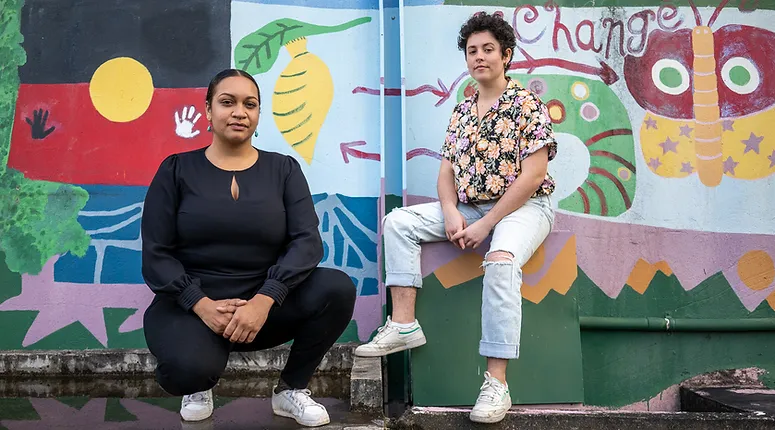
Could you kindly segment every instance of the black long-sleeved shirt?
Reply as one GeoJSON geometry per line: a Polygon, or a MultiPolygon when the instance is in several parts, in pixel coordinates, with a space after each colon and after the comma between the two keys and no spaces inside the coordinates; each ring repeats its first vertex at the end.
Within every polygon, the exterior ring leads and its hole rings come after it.
{"type": "Polygon", "coordinates": [[[214,300],[233,298],[249,299],[259,293],[270,297],[280,306],[290,290],[303,281],[322,259],[323,247],[318,228],[319,223],[306,179],[297,161],[290,156],[259,150],[258,160],[253,166],[241,171],[226,171],[215,166],[206,157],[203,148],[169,156],[162,162],[147,191],[141,224],[142,240],[142,274],[148,286],[157,294],[163,294],[173,298],[186,310],[190,310],[198,301],[206,296],[214,300]],[[232,197],[231,186],[234,177],[240,192],[236,200],[232,197]]]}

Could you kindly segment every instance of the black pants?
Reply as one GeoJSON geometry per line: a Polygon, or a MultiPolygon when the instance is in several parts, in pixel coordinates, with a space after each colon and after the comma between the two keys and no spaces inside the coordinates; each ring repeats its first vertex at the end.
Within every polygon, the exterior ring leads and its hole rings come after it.
{"type": "Polygon", "coordinates": [[[149,350],[157,359],[156,378],[161,387],[172,395],[185,395],[207,390],[215,386],[224,370],[231,351],[254,351],[270,348],[293,340],[288,360],[280,376],[292,389],[306,388],[313,374],[325,354],[345,330],[352,317],[356,296],[356,289],[351,279],[342,271],[325,268],[317,268],[300,284],[289,293],[281,307],[273,307],[263,327],[251,344],[233,343],[215,333],[193,312],[186,312],[172,299],[161,296],[156,297],[144,315],[144,333],[149,350]]]}

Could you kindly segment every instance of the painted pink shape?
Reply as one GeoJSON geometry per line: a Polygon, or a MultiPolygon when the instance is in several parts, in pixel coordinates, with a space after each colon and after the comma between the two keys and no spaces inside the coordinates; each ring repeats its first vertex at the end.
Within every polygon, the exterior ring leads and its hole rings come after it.
{"type": "Polygon", "coordinates": [[[142,316],[155,295],[145,284],[85,284],[54,282],[54,263],[60,257],[56,256],[49,260],[38,275],[22,275],[22,293],[0,304],[0,311],[39,311],[21,345],[26,347],[75,322],[80,322],[102,345],[107,347],[107,336],[103,310],[107,308],[115,308],[138,309],[119,328],[120,332],[135,330],[142,327],[142,316]]]}
{"type": "Polygon", "coordinates": [[[20,430],[50,428],[79,430],[88,428],[111,429],[127,428],[126,424],[105,422],[105,410],[107,402],[104,398],[89,400],[80,410],[69,406],[55,399],[49,398],[30,398],[30,402],[40,418],[39,420],[30,420],[20,421],[6,420],[0,421],[1,425],[6,427],[10,430],[20,430]]]}
{"type": "Polygon", "coordinates": [[[382,294],[377,295],[359,296],[356,302],[353,318],[356,321],[358,330],[358,338],[362,341],[367,341],[374,330],[380,325],[383,318],[382,311],[383,301],[382,294]]]}
{"type": "Polygon", "coordinates": [[[127,421],[124,428],[165,428],[181,428],[181,418],[179,412],[173,412],[159,406],[154,405],[141,401],[133,399],[122,399],[119,401],[126,410],[137,418],[137,421],[127,421]]]}
{"type": "Polygon", "coordinates": [[[620,293],[637,261],[642,258],[651,264],[665,260],[684,289],[689,290],[716,273],[723,273],[746,309],[752,311],[775,289],[775,285],[754,293],[731,274],[730,270],[736,270],[737,260],[749,250],[763,250],[775,258],[775,236],[761,234],[722,233],[672,229],[614,222],[575,216],[557,212],[555,228],[576,233],[577,257],[579,266],[594,283],[610,297],[615,298],[620,293]]]}
{"type": "MultiPolygon", "coordinates": [[[[424,278],[432,273],[440,267],[452,261],[465,253],[478,253],[483,259],[489,248],[491,239],[487,238],[477,249],[462,251],[447,241],[422,244],[421,271],[422,277],[424,278]]],[[[545,252],[545,256],[544,263],[539,271],[530,274],[524,275],[523,282],[529,285],[535,285],[545,276],[556,257],[573,234],[567,231],[552,231],[544,242],[545,252]]]]}

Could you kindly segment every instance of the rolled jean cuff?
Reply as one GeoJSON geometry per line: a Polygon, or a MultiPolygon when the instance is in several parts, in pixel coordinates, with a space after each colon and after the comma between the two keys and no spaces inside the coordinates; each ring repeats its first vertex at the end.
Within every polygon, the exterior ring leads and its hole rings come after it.
{"type": "Polygon", "coordinates": [[[508,344],[480,341],[479,354],[484,357],[504,359],[515,359],[519,357],[519,344],[508,344]]]}
{"type": "Polygon", "coordinates": [[[422,288],[422,280],[421,276],[411,273],[386,273],[385,285],[388,286],[409,287],[422,288]]]}

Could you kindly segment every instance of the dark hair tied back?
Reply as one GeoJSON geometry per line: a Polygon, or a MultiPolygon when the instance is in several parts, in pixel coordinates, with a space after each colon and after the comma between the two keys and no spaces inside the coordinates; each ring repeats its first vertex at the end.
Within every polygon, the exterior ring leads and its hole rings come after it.
{"type": "Polygon", "coordinates": [[[258,104],[261,105],[261,95],[259,87],[253,76],[243,70],[235,69],[225,69],[214,76],[209,83],[206,95],[206,103],[211,104],[214,95],[215,87],[223,80],[230,77],[242,76],[250,80],[256,86],[258,97],[258,104]]]}

